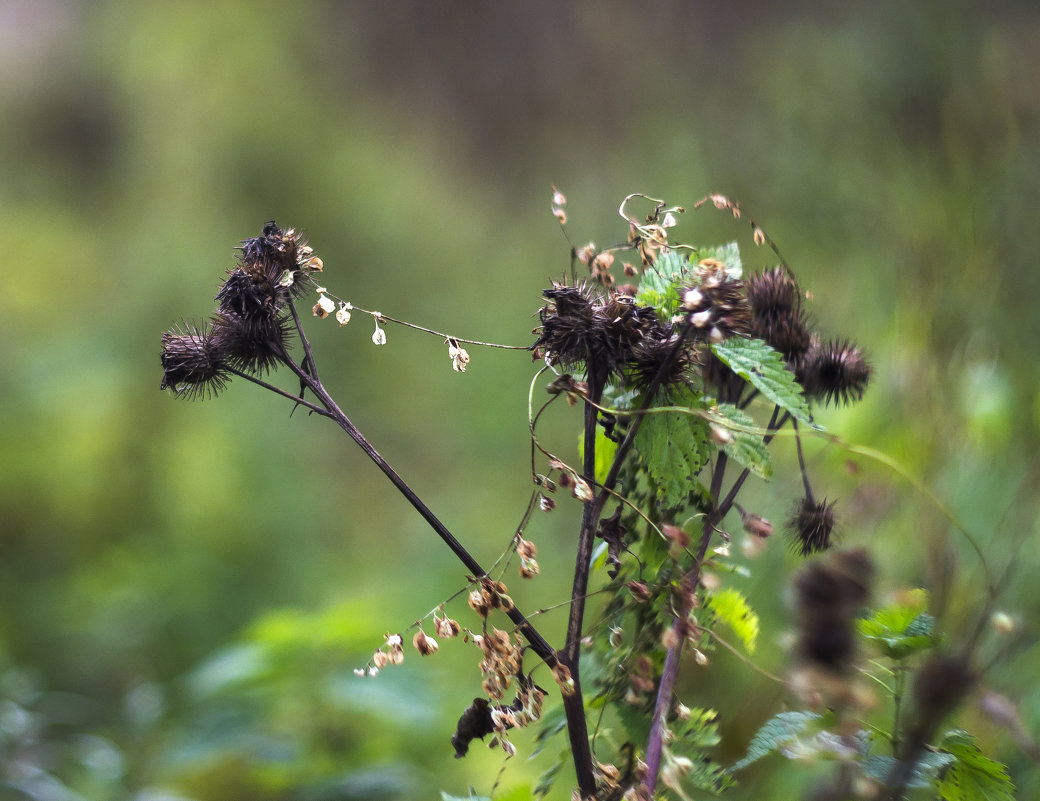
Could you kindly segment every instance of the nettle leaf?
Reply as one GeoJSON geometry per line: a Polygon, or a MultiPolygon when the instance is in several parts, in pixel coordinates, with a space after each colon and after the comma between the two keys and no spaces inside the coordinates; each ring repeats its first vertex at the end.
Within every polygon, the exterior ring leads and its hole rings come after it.
{"type": "MultiPolygon", "coordinates": [[[[687,502],[696,491],[698,473],[708,461],[710,454],[706,423],[700,416],[678,412],[659,412],[646,415],[635,438],[634,445],[655,486],[659,502],[667,509],[673,509],[687,502]]],[[[667,402],[662,405],[686,406],[692,408],[703,408],[703,403],[690,392],[683,392],[676,402],[667,402]]]]}
{"type": "Polygon", "coordinates": [[[940,748],[953,756],[955,760],[947,769],[936,785],[940,798],[946,801],[1014,801],[1015,788],[1008,775],[1004,765],[983,755],[976,744],[974,736],[963,730],[953,730],[946,733],[940,748]]]}
{"type": "Polygon", "coordinates": [[[753,385],[769,400],[783,408],[800,421],[812,425],[811,414],[801,387],[796,381],[794,374],[788,369],[781,354],[762,340],[732,337],[711,346],[712,351],[732,370],[753,385]]]}
{"type": "MultiPolygon", "coordinates": [[[[595,454],[595,480],[602,484],[606,478],[614,459],[618,443],[608,437],[603,428],[597,427],[596,431],[595,454]]],[[[579,460],[584,463],[584,436],[582,432],[579,436],[578,446],[579,460]]]]}
{"type": "Polygon", "coordinates": [[[686,256],[673,251],[669,251],[660,255],[652,266],[645,267],[635,299],[636,304],[655,307],[660,318],[664,321],[669,319],[675,312],[679,304],[678,286],[684,280],[689,269],[689,262],[686,256]]]}
{"type": "Polygon", "coordinates": [[[731,588],[724,588],[710,595],[708,601],[711,608],[719,619],[730,627],[740,638],[749,654],[754,653],[759,631],[759,617],[748,604],[745,596],[740,592],[731,588]]]}
{"type": "Polygon", "coordinates": [[[745,429],[756,428],[753,419],[743,411],[731,404],[721,404],[716,409],[717,413],[732,425],[725,426],[732,438],[722,449],[732,459],[761,477],[767,479],[771,478],[773,471],[772,456],[762,437],[745,429]]]}
{"type": "MultiPolygon", "coordinates": [[[[930,787],[935,780],[939,770],[955,761],[954,757],[949,753],[927,751],[923,755],[915,766],[908,783],[908,787],[915,788],[930,787]]],[[[860,764],[860,768],[863,774],[879,783],[883,784],[899,760],[891,756],[871,754],[865,757],[860,764]]]]}
{"type": "Polygon", "coordinates": [[[745,757],[729,768],[728,772],[732,773],[742,769],[771,753],[776,751],[797,737],[814,721],[820,717],[817,713],[792,711],[779,713],[764,724],[752,739],[745,757]]]}
{"type": "Polygon", "coordinates": [[[934,631],[934,618],[924,611],[927,605],[927,593],[923,590],[915,590],[907,603],[894,605],[877,610],[870,616],[859,621],[857,625],[860,633],[864,638],[875,642],[885,655],[895,660],[902,660],[934,646],[937,641],[934,631]]]}
{"type": "Polygon", "coordinates": [[[742,263],[739,250],[739,246],[736,240],[722,245],[700,249],[698,255],[701,260],[711,258],[723,263],[727,277],[731,280],[736,280],[742,278],[742,263]]]}

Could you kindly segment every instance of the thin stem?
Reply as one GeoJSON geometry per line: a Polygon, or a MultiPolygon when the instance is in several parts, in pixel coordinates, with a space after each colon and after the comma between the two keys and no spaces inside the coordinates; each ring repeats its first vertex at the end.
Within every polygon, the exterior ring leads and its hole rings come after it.
{"type": "Polygon", "coordinates": [[[228,372],[293,401],[315,413],[325,417],[332,418],[333,416],[329,411],[287,391],[254,376],[231,367],[227,367],[228,372]]]}
{"type": "MultiPolygon", "coordinates": [[[[415,330],[435,335],[454,342],[481,346],[493,348],[519,350],[531,350],[531,346],[514,346],[468,339],[445,333],[392,317],[378,311],[365,309],[348,303],[348,309],[372,316],[378,321],[393,323],[415,330]]],[[[324,294],[340,303],[347,303],[346,301],[326,289],[324,294]]]]}
{"type": "Polygon", "coordinates": [[[907,671],[907,667],[903,662],[896,666],[893,696],[894,715],[891,742],[894,756],[898,758],[902,743],[901,738],[901,709],[907,671]]]}
{"type": "Polygon", "coordinates": [[[815,504],[815,500],[808,477],[803,451],[801,439],[799,432],[797,418],[793,422],[793,426],[795,433],[796,446],[800,470],[807,501],[811,504],[815,504]]]}

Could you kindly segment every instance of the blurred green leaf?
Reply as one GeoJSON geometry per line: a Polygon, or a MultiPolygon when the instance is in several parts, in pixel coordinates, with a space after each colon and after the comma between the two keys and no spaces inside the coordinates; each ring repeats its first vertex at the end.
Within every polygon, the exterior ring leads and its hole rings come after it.
{"type": "Polygon", "coordinates": [[[708,595],[708,603],[720,621],[726,623],[740,638],[749,654],[754,654],[759,632],[759,617],[750,607],[745,596],[737,590],[730,588],[724,588],[708,595]]]}
{"type": "Polygon", "coordinates": [[[976,744],[974,736],[963,730],[953,730],[947,732],[939,747],[953,756],[955,760],[946,770],[936,787],[943,801],[1014,801],[1015,788],[1002,764],[983,755],[976,744]]]}

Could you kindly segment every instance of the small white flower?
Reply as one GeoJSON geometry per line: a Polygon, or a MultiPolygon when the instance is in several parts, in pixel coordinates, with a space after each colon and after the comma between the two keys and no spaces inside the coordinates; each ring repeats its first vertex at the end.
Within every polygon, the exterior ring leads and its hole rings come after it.
{"type": "Polygon", "coordinates": [[[391,647],[397,647],[402,646],[403,640],[401,634],[388,634],[386,637],[386,644],[391,647]]]}
{"type": "Polygon", "coordinates": [[[339,324],[343,326],[350,322],[351,316],[350,311],[353,307],[350,303],[341,301],[339,305],[339,309],[336,313],[336,318],[339,324]]]}
{"type": "Polygon", "coordinates": [[[588,502],[594,499],[595,496],[589,484],[581,477],[576,477],[572,490],[572,493],[575,498],[583,502],[588,502]]]}
{"type": "Polygon", "coordinates": [[[698,328],[703,328],[710,323],[713,310],[709,309],[695,314],[693,314],[690,318],[691,323],[698,328]]]}
{"type": "Polygon", "coordinates": [[[333,300],[323,293],[321,293],[318,300],[317,304],[325,314],[331,313],[335,310],[336,306],[333,300]]]}
{"type": "Polygon", "coordinates": [[[364,677],[369,674],[367,672],[364,668],[358,668],[353,670],[354,674],[359,677],[364,677]]]}
{"type": "Polygon", "coordinates": [[[661,225],[665,229],[673,227],[677,225],[678,221],[676,217],[672,212],[668,212],[663,219],[661,225]]]}
{"type": "Polygon", "coordinates": [[[379,671],[378,667],[370,667],[368,670],[368,677],[374,677],[378,675],[379,671]]]}
{"type": "Polygon", "coordinates": [[[455,352],[451,355],[453,370],[457,372],[465,372],[470,360],[469,353],[464,349],[459,347],[454,349],[455,352]]]}
{"type": "Polygon", "coordinates": [[[377,320],[375,330],[372,336],[372,340],[375,345],[386,345],[386,336],[384,330],[380,328],[377,320]]]}
{"type": "Polygon", "coordinates": [[[702,293],[696,288],[692,288],[685,293],[683,301],[684,303],[684,307],[691,310],[700,305],[703,299],[702,293]]]}
{"type": "Polygon", "coordinates": [[[280,277],[278,281],[278,286],[285,287],[291,286],[294,282],[294,275],[292,271],[286,270],[280,277]]]}

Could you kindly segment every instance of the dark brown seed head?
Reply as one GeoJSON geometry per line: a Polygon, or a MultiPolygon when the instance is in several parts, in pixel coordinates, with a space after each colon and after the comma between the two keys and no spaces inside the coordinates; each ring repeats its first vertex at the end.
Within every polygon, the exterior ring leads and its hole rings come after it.
{"type": "Polygon", "coordinates": [[[795,370],[797,379],[808,396],[826,403],[838,403],[847,404],[861,399],[870,380],[872,369],[861,350],[853,343],[846,340],[835,340],[824,342],[814,339],[808,350],[798,362],[795,370]]]}
{"type": "Polygon", "coordinates": [[[820,502],[804,497],[796,503],[795,508],[788,522],[793,546],[803,557],[827,550],[831,547],[831,537],[835,527],[834,508],[835,502],[828,504],[826,499],[820,502]]]}
{"type": "Polygon", "coordinates": [[[221,391],[229,379],[226,357],[215,340],[212,330],[187,323],[179,329],[173,329],[162,334],[161,364],[164,372],[159,389],[171,388],[178,397],[190,399],[214,396],[221,391]]]}

